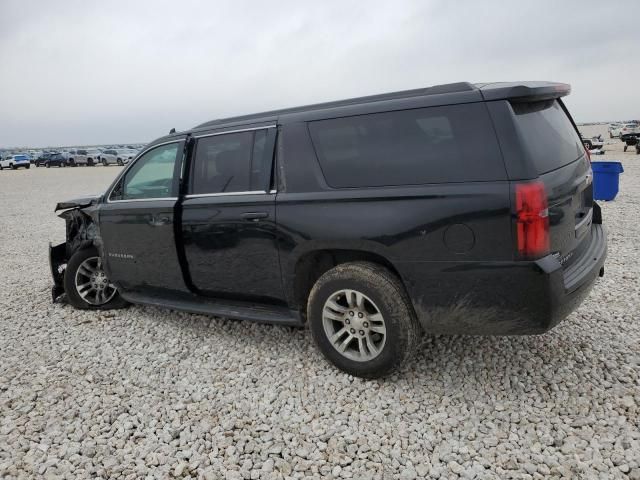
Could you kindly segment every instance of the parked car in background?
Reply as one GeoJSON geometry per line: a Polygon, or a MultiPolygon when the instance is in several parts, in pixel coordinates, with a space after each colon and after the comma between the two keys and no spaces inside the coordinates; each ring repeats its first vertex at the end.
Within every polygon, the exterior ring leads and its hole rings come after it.
{"type": "Polygon", "coordinates": [[[54,299],[65,292],[68,303],[82,309],[119,308],[129,302],[213,315],[295,326],[308,325],[319,350],[337,367],[355,376],[374,377],[390,373],[406,361],[420,344],[421,334],[537,335],[554,327],[581,304],[599,275],[603,275],[607,241],[599,206],[593,201],[592,170],[580,136],[561,98],[569,93],[570,85],[542,82],[479,84],[459,83],[210,121],[185,132],[172,133],[149,144],[101,195],[57,203],[67,224],[67,242],[49,247],[54,299]]]}
{"type": "Polygon", "coordinates": [[[622,125],[620,129],[620,132],[618,136],[622,139],[623,135],[632,134],[636,134],[640,133],[640,125],[639,125],[635,123],[627,123],[623,125],[622,125]]]}
{"type": "Polygon", "coordinates": [[[57,152],[43,152],[35,159],[34,164],[37,167],[44,166],[45,163],[49,158],[52,155],[57,152]]]}
{"type": "Polygon", "coordinates": [[[136,153],[130,150],[124,149],[109,149],[102,152],[101,157],[101,163],[105,166],[113,164],[121,165],[121,166],[126,164],[135,157],[136,153]]]}
{"type": "Polygon", "coordinates": [[[589,138],[585,138],[582,134],[580,134],[581,136],[583,145],[589,150],[596,149],[600,149],[604,146],[604,142],[601,135],[595,136],[589,138]]]}
{"type": "Polygon", "coordinates": [[[44,165],[46,168],[50,168],[52,166],[62,167],[66,167],[68,163],[64,156],[60,153],[54,153],[49,156],[47,160],[45,160],[44,165]]]}
{"type": "Polygon", "coordinates": [[[624,152],[626,152],[629,146],[634,147],[635,147],[637,151],[640,140],[640,133],[626,133],[620,136],[621,140],[621,141],[625,143],[624,148],[624,152]]]}
{"type": "Polygon", "coordinates": [[[618,123],[612,123],[608,125],[609,138],[616,138],[620,136],[620,131],[622,127],[622,124],[618,123]]]}
{"type": "Polygon", "coordinates": [[[24,168],[29,169],[31,164],[28,156],[22,155],[16,154],[18,155],[10,155],[5,157],[0,160],[0,170],[6,168],[16,169],[19,168],[24,168]]]}
{"type": "Polygon", "coordinates": [[[100,155],[100,151],[96,149],[77,149],[73,155],[70,151],[69,156],[69,165],[75,166],[80,165],[93,166],[99,162],[100,155]]]}

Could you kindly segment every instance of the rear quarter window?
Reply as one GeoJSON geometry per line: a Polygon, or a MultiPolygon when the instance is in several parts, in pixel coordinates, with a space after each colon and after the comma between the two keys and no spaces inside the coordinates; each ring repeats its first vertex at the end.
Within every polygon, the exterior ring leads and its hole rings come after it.
{"type": "Polygon", "coordinates": [[[516,123],[524,146],[540,175],[562,167],[576,160],[585,154],[583,144],[570,119],[557,99],[545,101],[512,104],[516,123]]]}
{"type": "Polygon", "coordinates": [[[424,108],[347,117],[310,122],[308,126],[320,165],[328,185],[335,188],[391,186],[456,182],[505,180],[506,175],[501,155],[487,110],[483,103],[424,108]]]}

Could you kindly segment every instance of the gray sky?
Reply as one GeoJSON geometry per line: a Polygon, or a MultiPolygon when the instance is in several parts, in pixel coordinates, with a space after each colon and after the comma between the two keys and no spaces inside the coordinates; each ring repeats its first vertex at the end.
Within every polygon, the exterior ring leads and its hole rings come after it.
{"type": "Polygon", "coordinates": [[[260,2],[236,1],[66,1],[0,0],[0,147],[70,145],[150,141],[176,127],[179,131],[214,118],[278,108],[459,81],[551,80],[571,83],[573,91],[566,101],[577,122],[639,118],[640,40],[640,1],[534,1],[530,2],[484,1],[294,1],[260,2]]]}

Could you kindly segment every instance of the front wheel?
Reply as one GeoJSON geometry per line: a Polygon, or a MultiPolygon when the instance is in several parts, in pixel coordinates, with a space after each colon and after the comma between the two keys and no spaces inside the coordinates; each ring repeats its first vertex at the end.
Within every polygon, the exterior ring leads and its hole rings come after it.
{"type": "Polygon", "coordinates": [[[122,299],[116,288],[109,280],[104,272],[101,259],[96,249],[92,248],[80,250],[73,254],[67,264],[64,276],[64,285],[69,303],[78,309],[110,309],[121,308],[127,305],[126,301],[122,299]]]}
{"type": "Polygon", "coordinates": [[[367,378],[381,377],[396,370],[411,357],[417,346],[421,331],[411,304],[400,280],[387,269],[377,264],[365,262],[356,262],[338,265],[321,276],[312,289],[308,301],[307,314],[313,339],[323,355],[338,368],[352,375],[367,378]]]}
{"type": "Polygon", "coordinates": [[[29,169],[30,167],[30,165],[26,165],[26,169],[29,169]]]}

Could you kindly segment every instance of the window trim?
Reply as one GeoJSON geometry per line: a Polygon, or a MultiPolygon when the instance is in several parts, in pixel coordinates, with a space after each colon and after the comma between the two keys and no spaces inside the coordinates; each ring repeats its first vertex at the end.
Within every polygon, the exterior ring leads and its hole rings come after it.
{"type": "MultiPolygon", "coordinates": [[[[110,187],[106,196],[106,203],[139,202],[149,201],[168,200],[176,201],[179,197],[164,197],[156,198],[134,199],[111,200],[110,197],[119,182],[122,181],[130,169],[148,152],[158,147],[171,144],[177,144],[184,143],[186,139],[185,138],[181,138],[165,142],[151,145],[139,153],[128,165],[110,187]]],[[[182,159],[176,159],[176,162],[182,163],[182,159]]],[[[174,167],[174,177],[176,173],[174,167]]]]}
{"type": "Polygon", "coordinates": [[[249,191],[227,192],[214,193],[200,194],[188,194],[183,197],[189,199],[195,198],[208,197],[240,196],[245,195],[266,195],[275,193],[275,191],[257,190],[253,190],[249,191]]]}
{"type": "Polygon", "coordinates": [[[270,128],[276,128],[277,125],[274,124],[270,125],[240,129],[209,133],[208,134],[194,135],[190,137],[196,139],[213,136],[236,133],[259,130],[265,129],[266,130],[270,128]]]}

